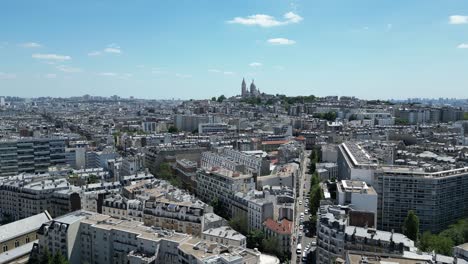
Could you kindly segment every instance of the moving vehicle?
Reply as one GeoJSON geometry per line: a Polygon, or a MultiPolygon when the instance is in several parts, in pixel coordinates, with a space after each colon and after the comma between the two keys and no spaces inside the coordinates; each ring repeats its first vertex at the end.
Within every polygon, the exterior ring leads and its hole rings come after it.
{"type": "Polygon", "coordinates": [[[297,245],[296,252],[296,254],[300,255],[302,252],[302,247],[300,243],[297,245]]]}

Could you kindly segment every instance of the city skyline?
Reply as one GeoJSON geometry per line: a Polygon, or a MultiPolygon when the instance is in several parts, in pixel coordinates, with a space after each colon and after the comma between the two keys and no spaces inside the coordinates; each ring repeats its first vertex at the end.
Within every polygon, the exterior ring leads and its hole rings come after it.
{"type": "Polygon", "coordinates": [[[338,1],[276,1],[272,4],[260,0],[250,1],[206,1],[142,1],[137,4],[110,1],[70,3],[65,4],[59,1],[31,2],[4,1],[0,10],[0,87],[1,95],[28,97],[50,96],[55,97],[80,96],[86,94],[105,96],[116,94],[123,97],[166,99],[200,99],[223,94],[229,96],[239,95],[239,87],[243,77],[247,82],[254,78],[259,91],[271,94],[356,96],[365,99],[398,99],[411,97],[464,98],[468,80],[464,71],[468,64],[468,38],[464,35],[468,28],[468,4],[461,1],[380,1],[361,0],[352,2],[338,1]]]}

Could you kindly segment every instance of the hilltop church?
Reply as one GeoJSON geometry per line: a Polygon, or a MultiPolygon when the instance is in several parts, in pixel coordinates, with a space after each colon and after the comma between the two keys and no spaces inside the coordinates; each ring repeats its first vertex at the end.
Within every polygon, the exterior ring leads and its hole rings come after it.
{"type": "Polygon", "coordinates": [[[241,95],[243,98],[248,97],[256,97],[260,95],[260,91],[256,88],[256,84],[255,86],[253,79],[252,82],[250,85],[250,89],[248,92],[247,88],[246,83],[244,78],[241,85],[241,95]]]}

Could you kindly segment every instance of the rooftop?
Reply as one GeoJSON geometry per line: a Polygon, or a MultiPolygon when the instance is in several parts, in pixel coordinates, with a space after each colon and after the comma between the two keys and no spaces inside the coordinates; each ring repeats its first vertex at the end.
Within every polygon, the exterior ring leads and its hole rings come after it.
{"type": "Polygon", "coordinates": [[[293,225],[292,221],[290,221],[286,219],[284,219],[278,222],[279,221],[275,221],[271,218],[268,218],[264,223],[265,226],[269,229],[276,233],[280,234],[291,235],[292,233],[292,229],[293,225]]]}
{"type": "Polygon", "coordinates": [[[215,228],[211,228],[203,232],[204,235],[208,235],[215,236],[232,240],[242,240],[246,239],[246,237],[235,230],[228,226],[223,226],[221,227],[215,228]]]}
{"type": "Polygon", "coordinates": [[[0,242],[4,242],[24,234],[30,233],[37,230],[45,223],[51,220],[52,218],[47,211],[43,211],[45,212],[32,216],[1,226],[0,227],[0,242]]]}
{"type": "Polygon", "coordinates": [[[362,193],[374,195],[377,195],[373,187],[368,186],[365,181],[349,180],[341,180],[338,185],[339,191],[345,192],[362,193]]]}

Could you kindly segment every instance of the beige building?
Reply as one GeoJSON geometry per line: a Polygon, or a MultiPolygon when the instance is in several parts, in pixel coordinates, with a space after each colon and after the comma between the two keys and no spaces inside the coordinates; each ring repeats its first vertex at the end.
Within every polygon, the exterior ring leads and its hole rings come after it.
{"type": "Polygon", "coordinates": [[[39,237],[39,246],[35,248],[39,253],[47,247],[53,253],[58,251],[67,256],[72,264],[79,263],[120,264],[146,264],[155,263],[178,264],[220,263],[231,264],[243,263],[250,264],[259,263],[260,257],[260,252],[234,246],[227,247],[215,242],[204,241],[200,238],[194,238],[187,234],[179,233],[166,229],[144,226],[141,222],[118,219],[105,215],[83,211],[77,211],[43,225],[39,237]]]}
{"type": "Polygon", "coordinates": [[[233,246],[246,248],[246,237],[228,226],[224,226],[216,228],[211,228],[203,232],[202,239],[208,241],[218,243],[222,245],[229,246],[233,246]]]}
{"type": "Polygon", "coordinates": [[[39,214],[4,225],[0,227],[0,244],[1,248],[0,255],[0,263],[9,263],[15,261],[20,261],[20,259],[28,259],[33,244],[37,239],[37,230],[45,223],[52,219],[48,212],[46,211],[39,214]]]}

